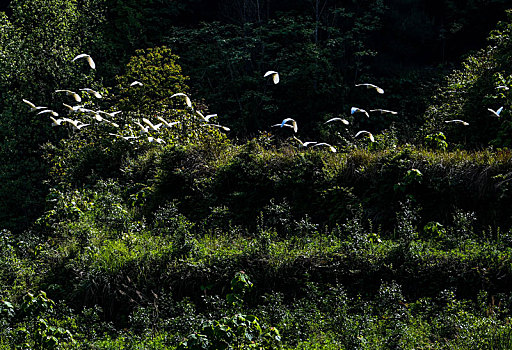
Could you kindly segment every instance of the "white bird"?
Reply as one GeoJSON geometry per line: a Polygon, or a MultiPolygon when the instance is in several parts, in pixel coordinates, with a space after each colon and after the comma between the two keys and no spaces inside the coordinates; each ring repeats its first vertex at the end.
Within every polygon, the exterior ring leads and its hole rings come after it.
{"type": "Polygon", "coordinates": [[[328,120],[323,124],[325,124],[336,121],[339,121],[346,125],[349,125],[349,122],[345,119],[337,117],[333,118],[332,118],[328,120]]]}
{"type": "Polygon", "coordinates": [[[325,146],[329,147],[332,152],[335,153],[336,153],[336,148],[331,145],[327,143],[323,143],[324,142],[320,143],[317,143],[311,146],[314,147],[321,146],[325,146]]]}
{"type": "Polygon", "coordinates": [[[498,86],[497,85],[496,89],[502,89],[506,91],[509,90],[509,87],[502,85],[498,86]]]}
{"type": "Polygon", "coordinates": [[[196,112],[197,114],[204,119],[205,122],[208,122],[211,118],[219,116],[216,114],[211,114],[204,116],[205,115],[201,113],[203,112],[197,111],[196,112]]]}
{"type": "Polygon", "coordinates": [[[54,116],[59,116],[59,114],[58,113],[54,111],[49,109],[44,109],[46,110],[43,110],[37,113],[37,115],[42,114],[50,113],[51,114],[54,116]]]}
{"type": "Polygon", "coordinates": [[[180,121],[170,122],[172,123],[170,123],[160,116],[156,116],[157,119],[163,123],[163,128],[171,128],[172,126],[180,123],[180,121]]]}
{"type": "Polygon", "coordinates": [[[99,110],[95,112],[100,113],[102,113],[111,117],[116,117],[114,116],[120,113],[122,113],[122,111],[107,112],[105,111],[99,110]]]}
{"type": "Polygon", "coordinates": [[[143,133],[145,134],[149,132],[149,127],[147,127],[143,126],[140,122],[137,121],[133,122],[140,127],[142,132],[143,133]]]}
{"type": "Polygon", "coordinates": [[[81,88],[80,91],[85,91],[92,94],[97,98],[102,98],[102,95],[96,91],[92,89],[88,88],[81,88]]]}
{"type": "Polygon", "coordinates": [[[62,89],[58,89],[60,90],[55,90],[56,93],[60,92],[64,92],[67,94],[65,95],[71,96],[76,100],[74,101],[81,102],[81,98],[77,93],[70,90],[62,89]]]}
{"type": "Polygon", "coordinates": [[[446,120],[445,123],[458,123],[462,124],[466,126],[470,124],[464,121],[459,119],[454,119],[456,120],[446,120]]]}
{"type": "Polygon", "coordinates": [[[502,112],[503,108],[503,106],[501,107],[497,110],[496,111],[490,108],[488,108],[488,111],[492,112],[496,117],[499,117],[501,112],[502,112]]]}
{"type": "Polygon", "coordinates": [[[217,124],[205,123],[207,124],[203,124],[203,126],[211,126],[223,129],[225,131],[230,131],[230,129],[231,128],[227,127],[217,124]]]}
{"type": "Polygon", "coordinates": [[[383,94],[384,92],[385,91],[381,88],[373,84],[365,83],[360,83],[362,84],[357,84],[355,85],[356,87],[361,86],[365,86],[369,89],[375,89],[379,94],[383,94]]]}
{"type": "Polygon", "coordinates": [[[182,93],[176,93],[172,95],[171,98],[178,96],[183,96],[185,99],[186,103],[189,108],[192,108],[192,103],[190,99],[186,94],[182,93]]]}
{"type": "Polygon", "coordinates": [[[372,109],[368,112],[379,112],[380,114],[389,113],[394,115],[398,114],[398,112],[384,109],[372,109]]]}
{"type": "Polygon", "coordinates": [[[353,114],[357,112],[362,113],[364,113],[369,119],[369,115],[367,111],[363,109],[356,107],[351,107],[351,114],[353,114]]]}
{"type": "Polygon", "coordinates": [[[60,126],[64,120],[62,119],[56,119],[52,117],[49,118],[52,120],[52,124],[53,128],[55,126],[60,126]]]}
{"type": "Polygon", "coordinates": [[[295,133],[297,133],[298,128],[297,123],[294,119],[290,118],[287,118],[283,120],[280,125],[282,128],[284,125],[289,126],[291,125],[285,124],[289,121],[293,122],[292,123],[292,126],[295,133]]]}
{"type": "Polygon", "coordinates": [[[151,142],[155,142],[161,144],[161,143],[165,143],[165,141],[163,139],[159,138],[155,138],[151,136],[149,138],[148,136],[148,141],[151,142]]]}
{"type": "Polygon", "coordinates": [[[43,109],[47,109],[49,107],[41,106],[37,106],[28,100],[24,99],[22,101],[31,107],[31,111],[34,111],[43,109]]]}
{"type": "Polygon", "coordinates": [[[271,76],[272,76],[273,82],[274,84],[278,84],[279,82],[279,73],[275,71],[267,71],[264,75],[264,77],[271,76]]]}
{"type": "Polygon", "coordinates": [[[355,136],[357,138],[359,135],[363,134],[367,134],[371,141],[371,142],[375,142],[375,140],[373,136],[370,132],[364,130],[360,130],[362,131],[357,132],[355,136]]]}
{"type": "Polygon", "coordinates": [[[301,146],[306,147],[310,145],[316,144],[318,142],[312,141],[302,142],[302,141],[294,136],[293,137],[294,139],[298,141],[301,145],[301,146]]]}
{"type": "Polygon", "coordinates": [[[162,125],[162,123],[160,123],[156,125],[154,125],[151,121],[146,118],[142,118],[142,121],[148,125],[150,129],[154,131],[158,131],[158,130],[162,125]]]}
{"type": "Polygon", "coordinates": [[[120,134],[109,133],[109,135],[119,137],[117,138],[121,138],[125,140],[135,139],[139,138],[139,136],[135,136],[130,128],[131,135],[127,136],[119,135],[120,134]]]}
{"type": "Polygon", "coordinates": [[[130,87],[137,86],[144,86],[142,85],[144,84],[139,81],[133,81],[130,85],[130,87]]]}
{"type": "Polygon", "coordinates": [[[95,69],[95,63],[91,57],[90,55],[83,53],[84,54],[80,54],[75,57],[74,57],[72,61],[74,61],[81,58],[86,58],[90,67],[93,69],[95,69]]]}
{"type": "Polygon", "coordinates": [[[69,109],[70,113],[75,113],[80,112],[83,107],[84,106],[80,105],[72,106],[65,103],[62,104],[69,109]]]}
{"type": "Polygon", "coordinates": [[[81,122],[77,120],[73,120],[68,118],[64,118],[61,120],[67,122],[72,125],[74,129],[79,130],[84,127],[88,126],[91,124],[86,124],[81,122]]]}

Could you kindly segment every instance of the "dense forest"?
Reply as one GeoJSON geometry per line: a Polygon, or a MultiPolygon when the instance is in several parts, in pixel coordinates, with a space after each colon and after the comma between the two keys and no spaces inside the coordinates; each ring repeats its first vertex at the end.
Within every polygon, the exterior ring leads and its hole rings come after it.
{"type": "Polygon", "coordinates": [[[13,0],[0,7],[0,337],[0,349],[512,349],[512,344],[512,182],[512,4],[505,0],[13,0]]]}

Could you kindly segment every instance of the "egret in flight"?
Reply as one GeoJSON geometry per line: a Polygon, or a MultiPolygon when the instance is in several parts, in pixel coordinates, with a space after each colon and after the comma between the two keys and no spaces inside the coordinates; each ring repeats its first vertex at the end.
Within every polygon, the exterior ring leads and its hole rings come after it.
{"type": "Polygon", "coordinates": [[[59,90],[55,90],[56,93],[61,92],[63,92],[67,94],[65,95],[72,96],[75,100],[77,102],[81,102],[81,98],[77,93],[70,90],[60,89],[59,90]]]}
{"type": "Polygon", "coordinates": [[[501,112],[502,112],[503,108],[503,106],[501,107],[497,110],[496,111],[490,108],[488,108],[488,112],[489,111],[495,115],[497,117],[499,117],[501,112]]]}
{"type": "Polygon", "coordinates": [[[364,113],[369,119],[369,115],[367,111],[363,109],[356,107],[351,107],[351,114],[353,114],[357,112],[360,113],[364,113]]]}
{"type": "Polygon", "coordinates": [[[62,104],[69,109],[70,113],[74,113],[81,112],[83,107],[84,106],[80,105],[72,106],[65,103],[62,104]]]}
{"type": "Polygon", "coordinates": [[[205,122],[207,122],[212,118],[217,117],[217,114],[211,114],[204,116],[204,114],[199,111],[196,111],[197,114],[203,119],[204,119],[205,122]]]}
{"type": "Polygon", "coordinates": [[[272,76],[273,82],[274,84],[278,84],[279,82],[279,73],[275,71],[267,71],[264,75],[264,77],[271,76],[272,76]]]}
{"type": "Polygon", "coordinates": [[[102,95],[96,91],[92,89],[88,88],[81,88],[80,91],[85,91],[89,93],[90,93],[97,98],[102,98],[102,95]]]}
{"type": "Polygon", "coordinates": [[[371,132],[364,130],[362,130],[357,133],[356,133],[355,137],[357,138],[359,136],[363,134],[367,134],[371,142],[375,142],[375,140],[371,132]]]}
{"type": "Polygon", "coordinates": [[[52,120],[52,127],[56,126],[60,126],[64,120],[65,119],[56,119],[52,117],[49,118],[52,120]]]}
{"type": "Polygon", "coordinates": [[[332,118],[328,120],[323,124],[325,124],[336,121],[339,121],[346,125],[349,125],[349,122],[345,119],[337,117],[333,118],[332,118]]]}
{"type": "Polygon", "coordinates": [[[387,113],[395,115],[399,113],[398,112],[384,109],[372,109],[368,112],[380,112],[378,113],[383,114],[387,113]]]}
{"type": "Polygon", "coordinates": [[[291,121],[292,123],[291,127],[292,127],[295,133],[297,133],[298,128],[297,123],[294,119],[290,118],[286,118],[281,122],[280,127],[286,126],[290,127],[290,125],[285,123],[291,121]]]}
{"type": "Polygon", "coordinates": [[[163,139],[159,138],[155,138],[151,136],[149,136],[148,139],[148,141],[152,143],[155,142],[161,144],[166,142],[163,139]]]}
{"type": "Polygon", "coordinates": [[[144,86],[142,85],[144,84],[139,81],[133,81],[130,85],[130,87],[137,86],[144,86]]]}
{"type": "Polygon", "coordinates": [[[161,127],[166,128],[171,128],[172,126],[180,123],[180,121],[170,122],[172,123],[170,123],[160,116],[156,116],[157,119],[162,122],[163,126],[161,127]]]}
{"type": "Polygon", "coordinates": [[[172,98],[178,96],[183,96],[185,99],[186,103],[189,108],[192,108],[192,103],[190,99],[186,94],[182,93],[176,93],[169,97],[171,97],[172,98]]]}
{"type": "Polygon", "coordinates": [[[24,99],[22,101],[31,107],[31,111],[34,111],[43,109],[47,109],[49,107],[41,106],[37,106],[28,100],[24,99]]]}
{"type": "Polygon", "coordinates": [[[76,56],[72,61],[74,61],[81,58],[86,58],[90,67],[93,69],[95,69],[95,63],[91,57],[90,55],[84,53],[76,56]]]}
{"type": "Polygon", "coordinates": [[[148,125],[150,129],[154,131],[158,131],[158,130],[162,125],[162,123],[160,123],[156,125],[152,124],[151,121],[146,118],[142,118],[142,121],[148,125]]]}
{"type": "Polygon", "coordinates": [[[361,83],[363,84],[358,84],[354,85],[357,87],[360,86],[364,86],[369,89],[375,89],[379,94],[383,94],[384,92],[385,91],[381,88],[373,84],[365,83],[361,83]]]}
{"type": "Polygon", "coordinates": [[[502,89],[506,91],[509,90],[509,87],[502,85],[498,86],[497,85],[496,89],[502,89]]]}
{"type": "Polygon", "coordinates": [[[306,147],[310,145],[317,144],[317,142],[313,141],[302,142],[302,141],[294,136],[293,137],[294,139],[300,143],[302,147],[306,147]]]}
{"type": "Polygon", "coordinates": [[[49,109],[44,109],[46,110],[43,110],[37,113],[38,115],[40,114],[44,114],[49,113],[53,115],[54,116],[59,116],[59,114],[58,113],[54,111],[49,109]]]}
{"type": "Polygon", "coordinates": [[[230,131],[230,128],[228,127],[217,124],[205,123],[207,124],[203,124],[203,126],[210,126],[220,128],[224,130],[225,131],[230,131]]]}
{"type": "Polygon", "coordinates": [[[454,119],[456,120],[446,120],[445,123],[456,123],[461,124],[467,126],[470,124],[464,121],[459,119],[454,119]]]}
{"type": "Polygon", "coordinates": [[[335,147],[327,143],[321,142],[323,143],[317,143],[311,146],[314,147],[321,146],[325,146],[330,147],[328,148],[332,151],[330,152],[336,153],[336,151],[335,147]]]}
{"type": "Polygon", "coordinates": [[[72,125],[75,130],[79,130],[84,127],[88,126],[91,124],[86,124],[81,122],[77,120],[73,120],[68,118],[64,118],[61,120],[67,122],[72,125]]]}

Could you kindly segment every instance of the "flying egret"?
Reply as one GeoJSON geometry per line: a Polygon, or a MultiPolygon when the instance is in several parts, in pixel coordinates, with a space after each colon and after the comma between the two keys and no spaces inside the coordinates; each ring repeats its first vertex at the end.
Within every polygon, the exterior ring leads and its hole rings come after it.
{"type": "Polygon", "coordinates": [[[216,114],[211,114],[204,116],[203,112],[197,111],[195,112],[203,119],[204,119],[205,122],[208,122],[209,120],[210,119],[219,116],[216,114]]]}
{"type": "Polygon", "coordinates": [[[139,138],[139,137],[132,134],[133,135],[128,136],[124,136],[112,133],[109,133],[109,135],[114,136],[121,138],[125,140],[135,139],[139,138]]]}
{"type": "Polygon", "coordinates": [[[379,112],[381,114],[389,113],[394,115],[398,114],[398,112],[384,109],[372,109],[368,112],[379,112]]]}
{"type": "Polygon", "coordinates": [[[509,87],[502,85],[498,86],[497,85],[496,89],[502,89],[506,91],[509,90],[509,87]]]}
{"type": "Polygon", "coordinates": [[[151,136],[149,138],[148,136],[148,141],[152,143],[153,142],[160,143],[158,144],[165,143],[165,141],[163,139],[159,138],[155,138],[151,136]]]}
{"type": "Polygon", "coordinates": [[[170,123],[160,116],[156,116],[157,119],[163,123],[163,128],[171,128],[172,126],[180,123],[180,121],[170,122],[172,123],[170,123]]]}
{"type": "Polygon", "coordinates": [[[311,146],[313,147],[322,146],[326,146],[330,148],[331,152],[336,153],[336,151],[335,147],[327,143],[321,142],[323,143],[317,143],[311,146]]]}
{"type": "Polygon", "coordinates": [[[325,124],[336,121],[339,121],[346,125],[349,125],[349,122],[345,119],[337,117],[330,119],[323,123],[325,124]]]}
{"type": "Polygon", "coordinates": [[[316,144],[318,142],[312,141],[302,142],[302,141],[294,136],[293,137],[294,139],[300,143],[302,147],[306,147],[310,145],[316,144]]]}
{"type": "Polygon", "coordinates": [[[145,134],[149,132],[149,126],[147,127],[143,126],[140,122],[136,121],[134,123],[140,127],[142,132],[143,133],[145,134]]]}
{"type": "Polygon", "coordinates": [[[81,111],[81,110],[83,106],[81,105],[72,106],[65,103],[62,104],[69,109],[70,113],[76,113],[80,111],[81,111]]]}
{"type": "Polygon", "coordinates": [[[356,87],[360,86],[364,86],[368,88],[369,89],[375,89],[379,94],[383,94],[384,92],[385,91],[381,88],[373,84],[366,83],[362,83],[360,84],[355,84],[356,87]]]}
{"type": "Polygon", "coordinates": [[[210,126],[220,128],[224,130],[225,131],[230,131],[230,129],[231,128],[227,127],[217,124],[205,123],[207,124],[203,124],[203,126],[210,126]]]}
{"type": "Polygon", "coordinates": [[[43,110],[37,113],[37,115],[42,114],[50,113],[51,114],[54,116],[59,116],[59,114],[58,113],[54,111],[49,109],[44,109],[46,110],[43,110]]]}
{"type": "Polygon", "coordinates": [[[64,120],[62,119],[56,119],[52,117],[49,118],[52,120],[52,127],[56,126],[60,126],[64,120]]]}
{"type": "Polygon", "coordinates": [[[90,55],[84,53],[76,56],[72,61],[74,61],[81,58],[86,58],[88,62],[90,67],[93,69],[95,69],[95,63],[91,57],[90,55]]]}
{"type": "Polygon", "coordinates": [[[34,111],[43,109],[47,109],[49,107],[41,106],[37,106],[28,100],[24,99],[22,101],[31,107],[31,111],[34,111]]]}
{"type": "Polygon", "coordinates": [[[274,84],[278,84],[279,82],[279,73],[275,71],[267,71],[264,75],[264,77],[271,76],[272,76],[273,82],[274,84]]]}
{"type": "Polygon", "coordinates": [[[156,125],[154,125],[151,121],[146,118],[142,118],[142,121],[148,125],[150,129],[154,131],[158,131],[158,130],[162,125],[162,123],[160,123],[156,125]]]}
{"type": "Polygon", "coordinates": [[[102,98],[102,95],[96,91],[92,89],[88,88],[81,88],[80,91],[85,91],[89,93],[90,93],[97,98],[102,98]]]}
{"type": "Polygon", "coordinates": [[[294,119],[290,118],[287,118],[282,121],[280,126],[283,127],[285,125],[289,126],[290,125],[286,124],[289,120],[290,121],[292,122],[292,126],[295,133],[297,133],[298,128],[297,123],[294,119]]]}
{"type": "Polygon", "coordinates": [[[60,90],[55,90],[56,93],[61,92],[65,92],[69,97],[69,95],[73,97],[77,102],[81,102],[81,98],[77,93],[70,90],[62,89],[58,89],[60,90]]]}
{"type": "Polygon", "coordinates": [[[91,124],[86,124],[81,122],[77,120],[73,120],[68,118],[63,118],[62,121],[64,121],[72,125],[75,130],[79,130],[84,127],[88,126],[91,124]]]}
{"type": "Polygon", "coordinates": [[[190,99],[186,94],[182,93],[176,93],[169,97],[171,97],[172,98],[178,96],[183,96],[185,99],[186,103],[189,108],[192,108],[192,103],[190,99]]]}
{"type": "Polygon", "coordinates": [[[501,107],[497,110],[496,111],[490,108],[488,108],[488,111],[492,112],[496,117],[499,117],[501,112],[502,112],[503,108],[503,106],[501,107]]]}
{"type": "Polygon", "coordinates": [[[116,117],[114,116],[120,113],[122,113],[122,111],[106,112],[107,111],[98,110],[97,113],[102,113],[111,117],[116,117]]]}
{"type": "Polygon", "coordinates": [[[362,113],[364,113],[369,119],[369,115],[367,111],[363,109],[356,107],[351,107],[351,114],[353,114],[357,112],[362,113]]]}
{"type": "Polygon", "coordinates": [[[359,135],[363,134],[367,134],[370,139],[371,142],[375,142],[375,140],[373,136],[369,131],[362,130],[358,132],[357,132],[355,136],[356,139],[359,135]]]}
{"type": "Polygon", "coordinates": [[[130,85],[130,87],[137,86],[144,86],[142,85],[144,84],[139,81],[133,81],[130,85]]]}
{"type": "Polygon", "coordinates": [[[456,120],[446,120],[445,123],[457,123],[462,124],[466,126],[470,124],[464,121],[459,119],[454,119],[456,120]]]}

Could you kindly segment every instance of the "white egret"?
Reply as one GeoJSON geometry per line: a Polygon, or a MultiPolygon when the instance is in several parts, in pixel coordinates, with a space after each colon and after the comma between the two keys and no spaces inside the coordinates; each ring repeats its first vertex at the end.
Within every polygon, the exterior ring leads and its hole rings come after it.
{"type": "Polygon", "coordinates": [[[318,142],[312,141],[302,142],[302,141],[294,136],[292,137],[302,145],[300,146],[306,147],[310,145],[316,144],[318,142]]]}
{"type": "Polygon", "coordinates": [[[197,111],[195,112],[203,119],[204,119],[205,122],[208,122],[209,120],[210,119],[219,116],[216,114],[211,114],[204,116],[203,112],[197,111]]]}
{"type": "Polygon", "coordinates": [[[283,120],[280,125],[282,128],[285,125],[289,126],[290,125],[286,124],[289,120],[290,121],[292,122],[292,126],[295,133],[297,133],[298,128],[297,123],[294,119],[290,118],[287,118],[283,120]]]}
{"type": "Polygon", "coordinates": [[[467,126],[470,124],[464,121],[459,119],[454,119],[456,120],[446,120],[445,123],[455,123],[462,124],[466,126],[467,126]]]}
{"type": "Polygon", "coordinates": [[[353,114],[357,112],[360,113],[364,113],[369,119],[369,115],[367,111],[363,109],[356,107],[351,107],[351,114],[353,114]]]}
{"type": "Polygon", "coordinates": [[[330,147],[328,148],[332,151],[330,152],[336,153],[336,151],[335,147],[327,143],[323,143],[324,142],[320,143],[317,143],[311,146],[314,147],[321,146],[325,146],[330,147]]]}
{"type": "Polygon", "coordinates": [[[170,123],[160,116],[156,116],[157,119],[163,123],[163,128],[171,128],[172,126],[180,123],[180,121],[170,122],[172,123],[170,123]]]}
{"type": "Polygon", "coordinates": [[[102,98],[102,95],[98,92],[92,89],[88,88],[81,88],[80,91],[85,91],[89,93],[90,93],[97,98],[102,98]]]}
{"type": "Polygon", "coordinates": [[[90,67],[93,69],[95,69],[95,63],[91,57],[90,55],[83,53],[84,54],[80,54],[75,57],[74,57],[72,61],[74,61],[81,58],[86,58],[90,67]]]}
{"type": "Polygon", "coordinates": [[[47,109],[49,107],[41,106],[37,106],[28,100],[24,99],[22,101],[31,107],[31,111],[34,111],[43,109],[47,109]]]}
{"type": "Polygon", "coordinates": [[[389,113],[390,114],[397,115],[398,113],[399,112],[383,109],[372,109],[368,112],[379,112],[381,114],[389,113]]]}
{"type": "Polygon", "coordinates": [[[501,112],[502,112],[503,108],[503,106],[501,107],[497,110],[496,111],[490,108],[488,108],[488,111],[492,112],[496,117],[499,117],[501,112]]]}
{"type": "Polygon", "coordinates": [[[146,118],[142,118],[142,121],[148,125],[150,129],[154,131],[158,131],[158,130],[162,125],[162,123],[160,123],[156,125],[154,125],[151,121],[146,118]]]}
{"type": "Polygon", "coordinates": [[[122,113],[122,111],[106,112],[107,111],[98,110],[97,113],[102,113],[111,117],[115,117],[117,114],[122,113]]]}
{"type": "Polygon", "coordinates": [[[383,94],[384,92],[385,91],[381,88],[373,84],[366,83],[363,83],[359,84],[355,84],[356,87],[360,86],[364,86],[369,89],[375,89],[379,94],[383,94]]]}
{"type": "Polygon", "coordinates": [[[84,106],[80,105],[72,106],[65,103],[63,103],[64,106],[68,108],[70,113],[77,113],[81,111],[83,107],[84,106]]]}
{"type": "Polygon", "coordinates": [[[361,135],[363,134],[367,134],[370,139],[371,142],[375,142],[375,140],[371,132],[364,130],[360,130],[362,131],[357,132],[355,136],[356,138],[361,135]]]}
{"type": "Polygon", "coordinates": [[[124,136],[112,133],[109,133],[109,135],[114,136],[121,138],[125,140],[135,139],[139,138],[138,136],[134,136],[133,134],[129,136],[124,136]]]}
{"type": "Polygon", "coordinates": [[[65,95],[71,96],[76,100],[74,101],[81,102],[81,98],[77,93],[70,90],[62,89],[58,89],[60,90],[55,90],[56,93],[60,92],[64,92],[67,94],[65,95]]]}
{"type": "Polygon", "coordinates": [[[323,123],[325,124],[336,121],[339,121],[346,125],[349,125],[349,122],[345,119],[337,117],[330,119],[323,123]]]}
{"type": "Polygon", "coordinates": [[[53,115],[54,116],[59,116],[59,114],[58,113],[54,111],[49,109],[44,109],[46,110],[43,110],[37,113],[38,115],[40,114],[44,114],[49,113],[53,115]]]}
{"type": "Polygon", "coordinates": [[[275,71],[267,71],[264,75],[264,77],[271,76],[272,76],[273,82],[274,84],[278,84],[279,82],[279,73],[275,71]]]}
{"type": "Polygon", "coordinates": [[[72,125],[74,129],[79,130],[84,127],[88,126],[91,124],[86,124],[81,122],[77,120],[73,120],[68,118],[64,118],[61,120],[67,122],[72,125]]]}
{"type": "Polygon", "coordinates": [[[183,96],[185,99],[186,103],[189,108],[192,108],[192,103],[190,99],[186,94],[182,93],[176,93],[169,97],[171,97],[172,98],[178,96],[183,96]]]}
{"type": "Polygon", "coordinates": [[[149,132],[149,127],[147,127],[143,126],[140,122],[137,121],[133,122],[140,127],[142,132],[143,133],[145,134],[149,132]]]}
{"type": "Polygon", "coordinates": [[[142,85],[144,84],[139,81],[133,81],[130,85],[130,87],[137,86],[144,86],[142,85]]]}
{"type": "Polygon", "coordinates": [[[203,124],[203,126],[210,126],[220,128],[224,130],[225,131],[230,131],[230,128],[228,127],[217,124],[205,123],[207,124],[203,124]]]}
{"type": "Polygon", "coordinates": [[[506,91],[509,90],[509,87],[502,85],[498,86],[497,85],[496,89],[502,89],[506,91]]]}
{"type": "Polygon", "coordinates": [[[52,120],[52,127],[56,126],[60,126],[64,120],[62,119],[56,119],[52,117],[49,118],[52,120]]]}
{"type": "Polygon", "coordinates": [[[148,136],[148,141],[151,142],[155,142],[161,144],[166,142],[163,139],[159,138],[155,138],[151,136],[149,138],[148,136]]]}

